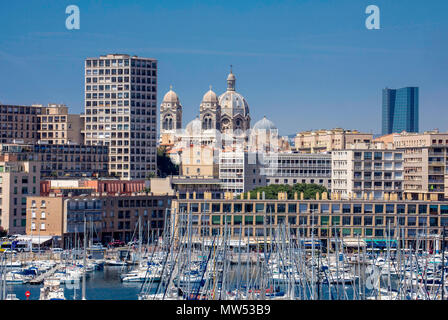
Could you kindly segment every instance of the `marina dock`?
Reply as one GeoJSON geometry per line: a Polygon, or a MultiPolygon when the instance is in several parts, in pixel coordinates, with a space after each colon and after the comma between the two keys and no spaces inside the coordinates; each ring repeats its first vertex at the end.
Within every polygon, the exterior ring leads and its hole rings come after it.
{"type": "Polygon", "coordinates": [[[55,266],[46,272],[29,281],[30,284],[35,285],[40,284],[47,278],[52,276],[60,267],[60,265],[57,265],[55,266]]]}

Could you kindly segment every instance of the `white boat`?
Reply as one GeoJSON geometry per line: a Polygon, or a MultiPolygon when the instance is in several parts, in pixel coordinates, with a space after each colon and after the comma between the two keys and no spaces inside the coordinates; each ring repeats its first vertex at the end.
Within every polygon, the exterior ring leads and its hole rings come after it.
{"type": "Polygon", "coordinates": [[[49,279],[45,279],[44,282],[43,286],[40,290],[40,295],[39,300],[65,300],[64,291],[64,289],[60,287],[60,279],[50,278],[49,279]]]}
{"type": "Polygon", "coordinates": [[[112,266],[124,266],[128,264],[124,261],[120,260],[106,260],[105,263],[105,265],[112,266]]]}

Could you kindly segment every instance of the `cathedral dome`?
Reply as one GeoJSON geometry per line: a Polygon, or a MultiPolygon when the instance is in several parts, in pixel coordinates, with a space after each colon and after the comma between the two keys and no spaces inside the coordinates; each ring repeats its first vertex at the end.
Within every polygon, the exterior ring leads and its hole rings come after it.
{"type": "Polygon", "coordinates": [[[179,103],[179,99],[177,94],[171,89],[165,94],[165,95],[162,102],[171,103],[179,103]]]}
{"type": "Polygon", "coordinates": [[[238,114],[240,114],[245,117],[249,114],[249,106],[247,102],[244,97],[240,94],[234,91],[227,91],[219,96],[219,103],[221,107],[224,114],[227,114],[232,117],[238,114]]]}
{"type": "Polygon", "coordinates": [[[188,134],[198,134],[200,133],[202,129],[202,125],[200,120],[197,116],[196,118],[187,124],[186,129],[185,129],[188,134]]]}
{"type": "Polygon", "coordinates": [[[217,94],[210,89],[203,97],[202,102],[209,103],[217,103],[218,101],[217,94]]]}
{"type": "Polygon", "coordinates": [[[253,131],[264,130],[266,131],[277,130],[277,128],[272,121],[271,121],[264,116],[263,119],[262,119],[255,123],[254,128],[253,126],[253,131]]]}

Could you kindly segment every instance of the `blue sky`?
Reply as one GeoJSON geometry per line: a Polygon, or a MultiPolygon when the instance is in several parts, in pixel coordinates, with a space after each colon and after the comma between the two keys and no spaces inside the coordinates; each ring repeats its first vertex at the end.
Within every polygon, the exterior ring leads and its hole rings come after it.
{"type": "Polygon", "coordinates": [[[83,62],[85,58],[108,53],[126,53],[155,58],[159,60],[158,105],[171,83],[179,96],[184,109],[184,125],[197,115],[202,97],[211,84],[218,95],[224,91],[230,63],[237,78],[237,90],[248,99],[253,124],[265,115],[279,127],[281,134],[292,134],[302,130],[340,127],[376,133],[381,132],[381,89],[385,87],[396,88],[407,86],[420,86],[420,130],[438,128],[442,131],[448,131],[447,85],[448,65],[448,0],[368,0],[338,0],[254,1],[250,0],[204,1],[111,1],[44,1],[0,1],[0,102],[8,104],[66,103],[74,114],[83,111],[83,62]],[[65,7],[71,4],[79,5],[81,16],[81,29],[72,31],[65,28],[65,7]],[[367,30],[365,26],[365,8],[372,3],[381,9],[381,30],[367,30]]]}

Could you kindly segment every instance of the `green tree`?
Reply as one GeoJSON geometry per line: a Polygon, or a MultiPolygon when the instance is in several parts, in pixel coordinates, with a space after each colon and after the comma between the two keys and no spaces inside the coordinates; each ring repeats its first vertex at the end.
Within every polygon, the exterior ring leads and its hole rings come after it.
{"type": "Polygon", "coordinates": [[[157,170],[158,176],[163,178],[170,175],[178,175],[179,173],[179,166],[173,163],[171,159],[166,153],[166,147],[159,147],[157,151],[157,165],[158,169],[157,170]]]}
{"type": "Polygon", "coordinates": [[[321,194],[324,192],[328,192],[326,188],[323,186],[315,184],[302,184],[296,184],[292,186],[284,184],[273,184],[268,186],[262,187],[258,187],[250,191],[251,199],[256,198],[257,192],[260,192],[260,197],[264,191],[265,195],[265,199],[278,199],[278,192],[287,192],[288,199],[294,199],[294,193],[297,192],[299,199],[302,191],[304,194],[304,199],[315,199],[317,193],[321,194]]]}

